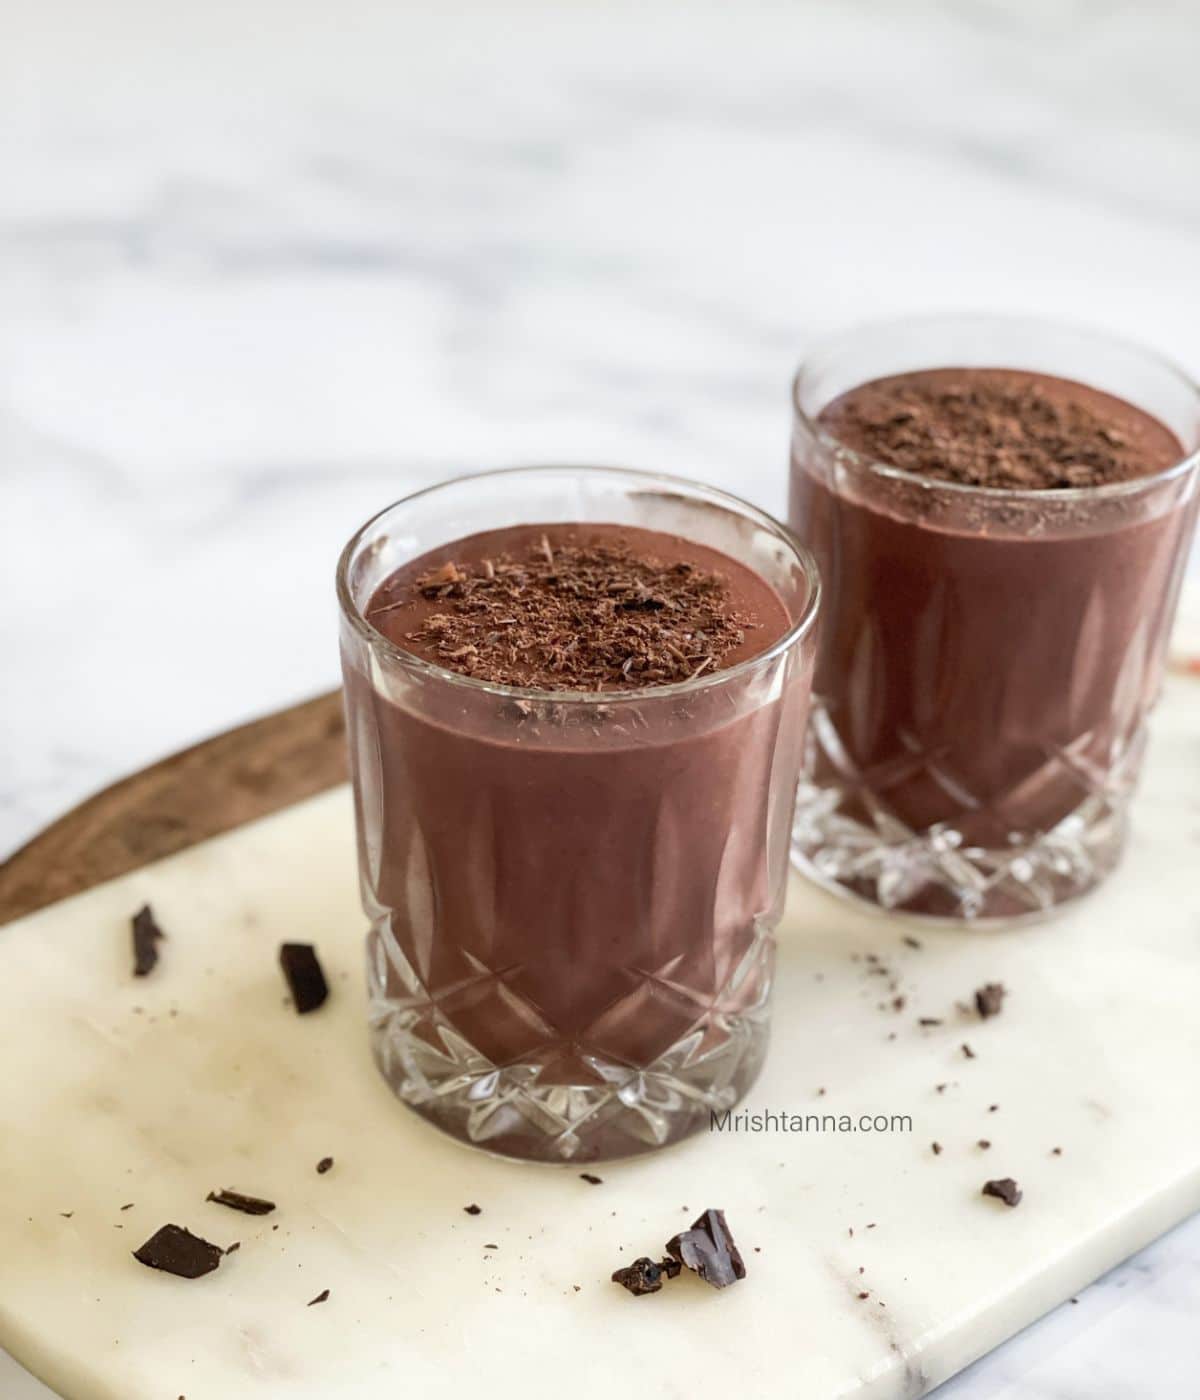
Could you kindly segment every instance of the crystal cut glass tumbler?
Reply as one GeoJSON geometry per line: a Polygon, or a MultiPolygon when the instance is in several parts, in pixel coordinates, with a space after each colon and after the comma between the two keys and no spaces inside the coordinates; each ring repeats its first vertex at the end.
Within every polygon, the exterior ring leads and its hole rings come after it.
{"type": "Polygon", "coordinates": [[[969,922],[1039,917],[1094,887],[1119,860],[1151,710],[1160,689],[1168,635],[1196,516],[1200,405],[1196,386],[1168,362],[1107,336],[1042,322],[998,317],[942,317],[866,327],[818,347],[795,379],[789,523],[818,560],[824,587],[822,634],[793,848],[800,868],[835,891],[914,915],[969,922]],[[984,488],[933,481],[860,456],[832,439],[817,421],[825,404],[863,382],[903,371],[968,365],[1034,371],[1085,383],[1134,404],[1171,429],[1184,447],[1181,461],[1156,475],[1104,486],[1045,491],[984,488]]]}
{"type": "Polygon", "coordinates": [[[776,926],[784,898],[790,830],[814,655],[818,585],[814,563],[786,528],[732,496],[678,479],[616,469],[547,467],[494,472],[450,482],[399,502],[362,527],[343,553],[338,574],[345,695],[357,821],[361,893],[367,915],[370,1028],[377,1063],[397,1096],[457,1139],[522,1159],[583,1162],[645,1152],[707,1126],[710,1111],[733,1105],[755,1079],[766,1049],[776,926]],[[783,636],[758,656],[681,683],[633,691],[551,693],[486,683],[433,665],[393,645],[364,620],[369,600],[382,579],[431,549],[484,530],[537,522],[617,523],[671,533],[721,551],[757,572],[780,596],[791,622],[783,636]]]}

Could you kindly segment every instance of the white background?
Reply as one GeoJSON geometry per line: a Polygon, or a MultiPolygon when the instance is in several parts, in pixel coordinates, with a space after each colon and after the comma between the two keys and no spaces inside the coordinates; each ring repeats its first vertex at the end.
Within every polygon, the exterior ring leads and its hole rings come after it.
{"type": "MultiPolygon", "coordinates": [[[[556,459],[659,467],[727,485],[778,511],[783,506],[790,374],[814,336],[848,322],[907,311],[978,308],[1066,315],[1148,341],[1200,374],[1200,10],[1185,0],[742,3],[319,3],[0,0],[0,856],[89,792],[185,743],[336,684],[332,571],[340,544],[366,515],[420,483],[488,466],[556,459]]],[[[1199,1383],[1200,1229],[1194,1221],[945,1388],[948,1399],[1189,1395],[1199,1383]]],[[[0,1356],[2,1400],[47,1396],[0,1356]]]]}

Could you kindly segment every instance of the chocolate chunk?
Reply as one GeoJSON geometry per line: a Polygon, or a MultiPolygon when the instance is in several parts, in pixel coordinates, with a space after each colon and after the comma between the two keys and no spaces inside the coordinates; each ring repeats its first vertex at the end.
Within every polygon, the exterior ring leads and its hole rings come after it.
{"type": "Polygon", "coordinates": [[[745,1265],[730,1233],[722,1210],[710,1208],[694,1221],[690,1229],[672,1238],[667,1244],[667,1252],[714,1287],[723,1288],[746,1276],[745,1265]]]}
{"type": "Polygon", "coordinates": [[[276,1205],[271,1201],[224,1189],[208,1194],[206,1200],[249,1215],[260,1216],[269,1214],[276,1209],[276,1205]]]}
{"type": "Polygon", "coordinates": [[[280,949],[280,963],[289,987],[296,1011],[301,1015],[318,1009],[328,998],[328,986],[313,945],[285,942],[280,949]]]}
{"type": "Polygon", "coordinates": [[[989,983],[977,990],[974,997],[976,1009],[981,1018],[986,1019],[1000,1013],[1006,993],[1005,987],[999,983],[989,983]]]}
{"type": "Polygon", "coordinates": [[[325,1289],[310,1301],[306,1306],[311,1307],[326,1302],[330,1296],[330,1289],[325,1289]]]}
{"type": "Polygon", "coordinates": [[[316,1166],[316,1170],[318,1174],[325,1174],[334,1166],[334,1159],[328,1156],[321,1159],[316,1166]]]}
{"type": "Polygon", "coordinates": [[[217,1246],[174,1224],[166,1224],[133,1253],[133,1257],[147,1267],[163,1271],[180,1278],[196,1279],[217,1269],[224,1252],[217,1246]]]}
{"type": "Polygon", "coordinates": [[[475,1216],[482,1214],[481,1207],[473,1203],[464,1207],[464,1212],[470,1215],[475,1216]]]}
{"type": "Polygon", "coordinates": [[[658,1292],[662,1288],[663,1268],[647,1257],[637,1258],[631,1265],[616,1270],[611,1276],[612,1281],[617,1283],[636,1296],[658,1292]]]}
{"type": "Polygon", "coordinates": [[[1011,1178],[988,1180],[982,1188],[982,1195],[996,1198],[1004,1202],[1008,1207],[1016,1207],[1022,1199],[1023,1194],[1015,1181],[1011,1178]]]}
{"type": "Polygon", "coordinates": [[[595,1185],[602,1184],[603,1179],[597,1175],[587,1172],[580,1172],[581,1179],[590,1184],[595,1185]]]}
{"type": "Polygon", "coordinates": [[[147,976],[155,967],[159,959],[158,942],[166,937],[155,920],[150,904],[145,904],[132,918],[132,935],[134,958],[134,976],[147,976]]]}

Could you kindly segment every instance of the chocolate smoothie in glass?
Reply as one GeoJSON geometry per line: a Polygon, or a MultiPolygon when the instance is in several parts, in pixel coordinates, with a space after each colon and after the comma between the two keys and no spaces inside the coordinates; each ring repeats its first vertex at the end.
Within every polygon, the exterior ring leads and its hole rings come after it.
{"type": "Polygon", "coordinates": [[[707,1125],[709,1110],[733,1104],[755,1078],[766,1046],[768,997],[811,670],[817,586],[812,564],[783,528],[729,496],[668,478],[596,469],[531,469],[462,479],[398,504],[372,522],[348,546],[340,571],[347,712],[357,807],[374,1053],[399,1097],[450,1133],[498,1152],[534,1159],[587,1161],[648,1150],[707,1125]]]}
{"type": "Polygon", "coordinates": [[[1195,387],[1170,365],[1103,336],[1004,318],[946,318],[865,329],[819,350],[798,376],[789,520],[817,557],[827,589],[809,749],[798,807],[794,849],[801,866],[826,884],[891,909],[966,921],[1040,915],[1094,887],[1119,857],[1195,514],[1200,404],[1195,387]]]}

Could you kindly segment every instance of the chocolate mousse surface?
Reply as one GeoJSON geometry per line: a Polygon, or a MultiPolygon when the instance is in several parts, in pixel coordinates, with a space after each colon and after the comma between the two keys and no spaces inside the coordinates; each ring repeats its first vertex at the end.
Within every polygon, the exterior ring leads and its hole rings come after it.
{"type": "MultiPolygon", "coordinates": [[[[1143,479],[1180,461],[1184,452],[1172,431],[1142,410],[1083,384],[1019,370],[942,368],[871,381],[831,401],[818,416],[823,431],[863,456],[929,479],[930,491],[874,481],[868,466],[831,470],[826,450],[798,436],[791,481],[789,523],[818,559],[826,605],[813,690],[836,734],[837,750],[820,744],[815,781],[842,789],[841,813],[868,828],[892,819],[917,832],[943,825],[967,846],[1005,849],[1050,829],[1097,796],[1117,768],[1129,782],[1136,771],[1144,717],[1156,696],[1192,506],[1089,498],[1088,488],[1143,479]],[[939,482],[1000,488],[998,495],[937,493],[939,482]],[[1027,491],[1020,513],[1004,505],[1004,487],[1027,491]],[[1084,487],[1066,501],[1055,495],[1064,486],[1084,487]]],[[[905,906],[921,913],[955,913],[932,888],[905,906]]]]}
{"type": "Polygon", "coordinates": [[[1130,403],[1082,383],[1013,369],[975,367],[967,369],[943,368],[903,373],[867,382],[831,401],[819,414],[820,425],[846,447],[877,461],[946,482],[991,488],[1033,490],[1096,487],[1135,479],[1167,469],[1184,456],[1180,441],[1165,425],[1130,403]]]}
{"type": "MultiPolygon", "coordinates": [[[[554,1086],[576,1086],[601,1102],[625,1069],[647,1067],[690,1036],[688,1056],[739,1094],[756,1075],[766,1045],[760,1019],[746,1022],[766,996],[773,961],[767,929],[778,912],[808,689],[805,670],[788,664],[771,676],[671,693],[654,687],[728,668],[770,647],[798,620],[769,583],[741,562],[683,538],[617,524],[534,524],[456,540],[404,566],[376,588],[364,615],[395,644],[445,668],[546,691],[546,698],[512,698],[401,667],[372,680],[348,654],[345,671],[367,908],[374,911],[370,943],[376,1001],[405,1008],[409,1050],[381,1065],[397,1082],[428,1054],[439,1067],[447,1043],[479,1065],[521,1066],[532,1092],[551,1096],[536,1129],[517,1112],[481,1098],[469,1120],[487,1118],[487,1146],[521,1156],[557,1156],[554,1086]],[[601,686],[604,698],[562,698],[601,686]]],[[[575,1161],[642,1151],[657,1140],[637,1113],[647,1140],[631,1137],[615,1102],[585,1124],[575,1161]]],[[[477,1134],[452,1094],[415,1103],[418,1110],[456,1135],[477,1134]]],[[[708,1122],[682,1098],[658,1131],[675,1135],[708,1122]]]]}
{"type": "Polygon", "coordinates": [[[789,628],[789,618],[780,597],[758,574],[722,553],[672,535],[621,525],[537,524],[475,534],[425,555],[383,581],[365,609],[368,621],[396,645],[438,665],[487,682],[548,691],[628,690],[682,682],[737,664],[768,648],[789,628]]]}

